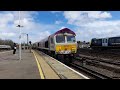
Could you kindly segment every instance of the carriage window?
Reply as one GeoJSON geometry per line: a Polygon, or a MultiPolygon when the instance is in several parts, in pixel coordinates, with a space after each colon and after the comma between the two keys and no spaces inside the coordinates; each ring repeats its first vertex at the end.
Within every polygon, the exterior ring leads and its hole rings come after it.
{"type": "Polygon", "coordinates": [[[46,41],[45,44],[45,48],[48,48],[48,41],[46,41]]]}
{"type": "Polygon", "coordinates": [[[75,36],[67,36],[67,42],[75,42],[75,36]]]}
{"type": "Polygon", "coordinates": [[[101,38],[100,40],[99,38],[97,41],[98,44],[101,44],[102,42],[101,38]]]}
{"type": "Polygon", "coordinates": [[[94,42],[95,43],[97,43],[96,39],[94,42]]]}
{"type": "Polygon", "coordinates": [[[51,42],[53,45],[53,38],[51,38],[51,42]]]}
{"type": "Polygon", "coordinates": [[[107,44],[107,40],[106,38],[106,42],[107,44]]]}
{"type": "Polygon", "coordinates": [[[103,42],[104,44],[104,40],[103,38],[103,42]]]}
{"type": "Polygon", "coordinates": [[[114,43],[114,39],[111,39],[110,37],[109,41],[110,39],[110,43],[114,43]]]}
{"type": "Polygon", "coordinates": [[[114,40],[117,42],[115,43],[119,43],[120,41],[119,37],[118,39],[114,40]]]}
{"type": "Polygon", "coordinates": [[[57,35],[56,38],[56,42],[59,43],[65,43],[65,36],[61,35],[57,35]]]}

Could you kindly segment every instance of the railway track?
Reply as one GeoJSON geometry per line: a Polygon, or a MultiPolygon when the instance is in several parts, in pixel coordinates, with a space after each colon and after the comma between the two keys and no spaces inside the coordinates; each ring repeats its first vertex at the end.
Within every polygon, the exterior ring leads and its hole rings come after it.
{"type": "Polygon", "coordinates": [[[80,58],[93,60],[101,62],[107,63],[115,65],[119,65],[120,67],[120,61],[115,61],[111,59],[106,59],[94,57],[83,55],[81,54],[80,53],[76,59],[80,59],[80,58]]]}
{"type": "Polygon", "coordinates": [[[120,50],[112,50],[114,49],[106,50],[96,50],[88,49],[80,48],[79,50],[78,48],[77,54],[81,54],[94,57],[101,58],[111,59],[115,61],[120,62],[120,50]]]}
{"type": "Polygon", "coordinates": [[[83,61],[89,64],[92,64],[100,67],[101,65],[101,68],[105,68],[109,70],[111,70],[117,73],[120,73],[120,63],[119,62],[115,62],[112,60],[105,60],[96,58],[92,58],[88,56],[83,55],[79,55],[81,56],[75,58],[75,60],[79,61],[83,61]]]}
{"type": "MultiPolygon", "coordinates": [[[[96,79],[112,79],[112,77],[109,77],[109,76],[100,73],[96,71],[83,66],[83,65],[79,65],[75,63],[67,64],[66,65],[69,65],[69,67],[70,67],[76,70],[77,69],[77,71],[81,72],[81,71],[88,75],[89,76],[96,79]]],[[[60,62],[61,60],[59,60],[60,62]]],[[[62,61],[63,61],[63,60],[62,61]]],[[[62,62],[63,63],[63,62],[62,62]]]]}
{"type": "Polygon", "coordinates": [[[88,68],[78,65],[74,63],[71,63],[71,67],[72,66],[78,69],[83,71],[84,72],[97,79],[113,79],[111,77],[104,75],[100,73],[94,71],[88,68]]]}
{"type": "Polygon", "coordinates": [[[81,69],[85,70],[85,73],[87,70],[88,74],[90,72],[91,73],[92,72],[91,76],[94,72],[96,76],[96,72],[98,76],[99,73],[99,76],[104,76],[109,79],[115,79],[120,78],[120,67],[119,63],[115,63],[108,61],[102,60],[98,60],[94,58],[95,59],[92,59],[88,57],[87,58],[82,56],[83,57],[77,58],[77,57],[72,61],[75,61],[71,64],[74,66],[81,69]],[[93,68],[91,70],[91,67],[95,67],[93,68]],[[78,63],[73,63],[76,62],[78,63]]]}
{"type": "MultiPolygon", "coordinates": [[[[80,57],[76,57],[73,61],[77,61],[79,63],[74,63],[74,62],[70,64],[70,68],[71,66],[75,68],[72,69],[77,69],[78,71],[82,71],[86,73],[87,75],[91,75],[89,76],[97,79],[118,79],[120,76],[120,66],[117,66],[115,65],[118,65],[120,64],[116,63],[115,63],[107,61],[101,60],[97,60],[96,58],[82,57],[84,56],[80,57]],[[112,75],[114,71],[116,73],[118,73],[116,75],[112,75]],[[106,70],[110,72],[107,72],[106,73],[105,69],[108,69],[106,70]],[[116,66],[115,68],[114,66],[112,66],[110,65],[114,65],[116,66]],[[85,63],[87,65],[82,65],[85,63]],[[102,70],[102,72],[98,72],[101,70],[102,70]],[[104,64],[108,64],[109,65],[104,65],[104,64]],[[112,72],[111,76],[110,73],[111,72],[112,72]],[[117,67],[119,67],[117,69],[116,67],[117,67]]],[[[54,56],[53,58],[55,58],[54,56]]]]}

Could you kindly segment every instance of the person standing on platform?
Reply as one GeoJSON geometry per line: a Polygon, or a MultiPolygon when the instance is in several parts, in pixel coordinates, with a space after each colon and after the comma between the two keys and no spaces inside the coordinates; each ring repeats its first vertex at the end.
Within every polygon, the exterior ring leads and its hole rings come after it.
{"type": "Polygon", "coordinates": [[[16,52],[16,43],[14,43],[13,52],[14,55],[16,52]]]}
{"type": "Polygon", "coordinates": [[[29,47],[30,51],[31,54],[32,45],[30,44],[33,42],[29,41],[30,45],[29,47]]]}

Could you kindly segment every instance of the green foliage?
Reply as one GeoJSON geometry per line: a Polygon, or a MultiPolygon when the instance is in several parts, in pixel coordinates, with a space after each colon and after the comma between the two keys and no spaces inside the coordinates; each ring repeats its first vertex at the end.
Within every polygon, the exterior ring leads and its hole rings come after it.
{"type": "Polygon", "coordinates": [[[14,43],[13,41],[8,39],[6,40],[4,40],[0,39],[0,45],[10,45],[12,47],[14,43]]]}

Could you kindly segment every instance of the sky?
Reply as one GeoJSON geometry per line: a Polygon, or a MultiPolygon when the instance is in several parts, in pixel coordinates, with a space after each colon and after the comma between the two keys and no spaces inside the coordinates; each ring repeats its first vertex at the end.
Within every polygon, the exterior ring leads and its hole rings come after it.
{"type": "MultiPolygon", "coordinates": [[[[25,33],[28,34],[29,38],[29,41],[32,41],[32,43],[39,41],[45,38],[59,30],[66,27],[70,29],[76,33],[76,37],[77,41],[84,41],[88,42],[89,41],[93,38],[103,38],[116,36],[120,36],[120,11],[21,11],[20,17],[21,19],[20,24],[24,27],[21,27],[21,33],[25,33]]],[[[19,40],[20,32],[18,27],[16,27],[19,23],[19,16],[18,18],[19,12],[17,11],[0,11],[0,38],[3,39],[10,39],[17,43],[19,43],[19,40]]],[[[22,42],[26,42],[26,35],[24,34],[22,34],[22,42]]]]}

